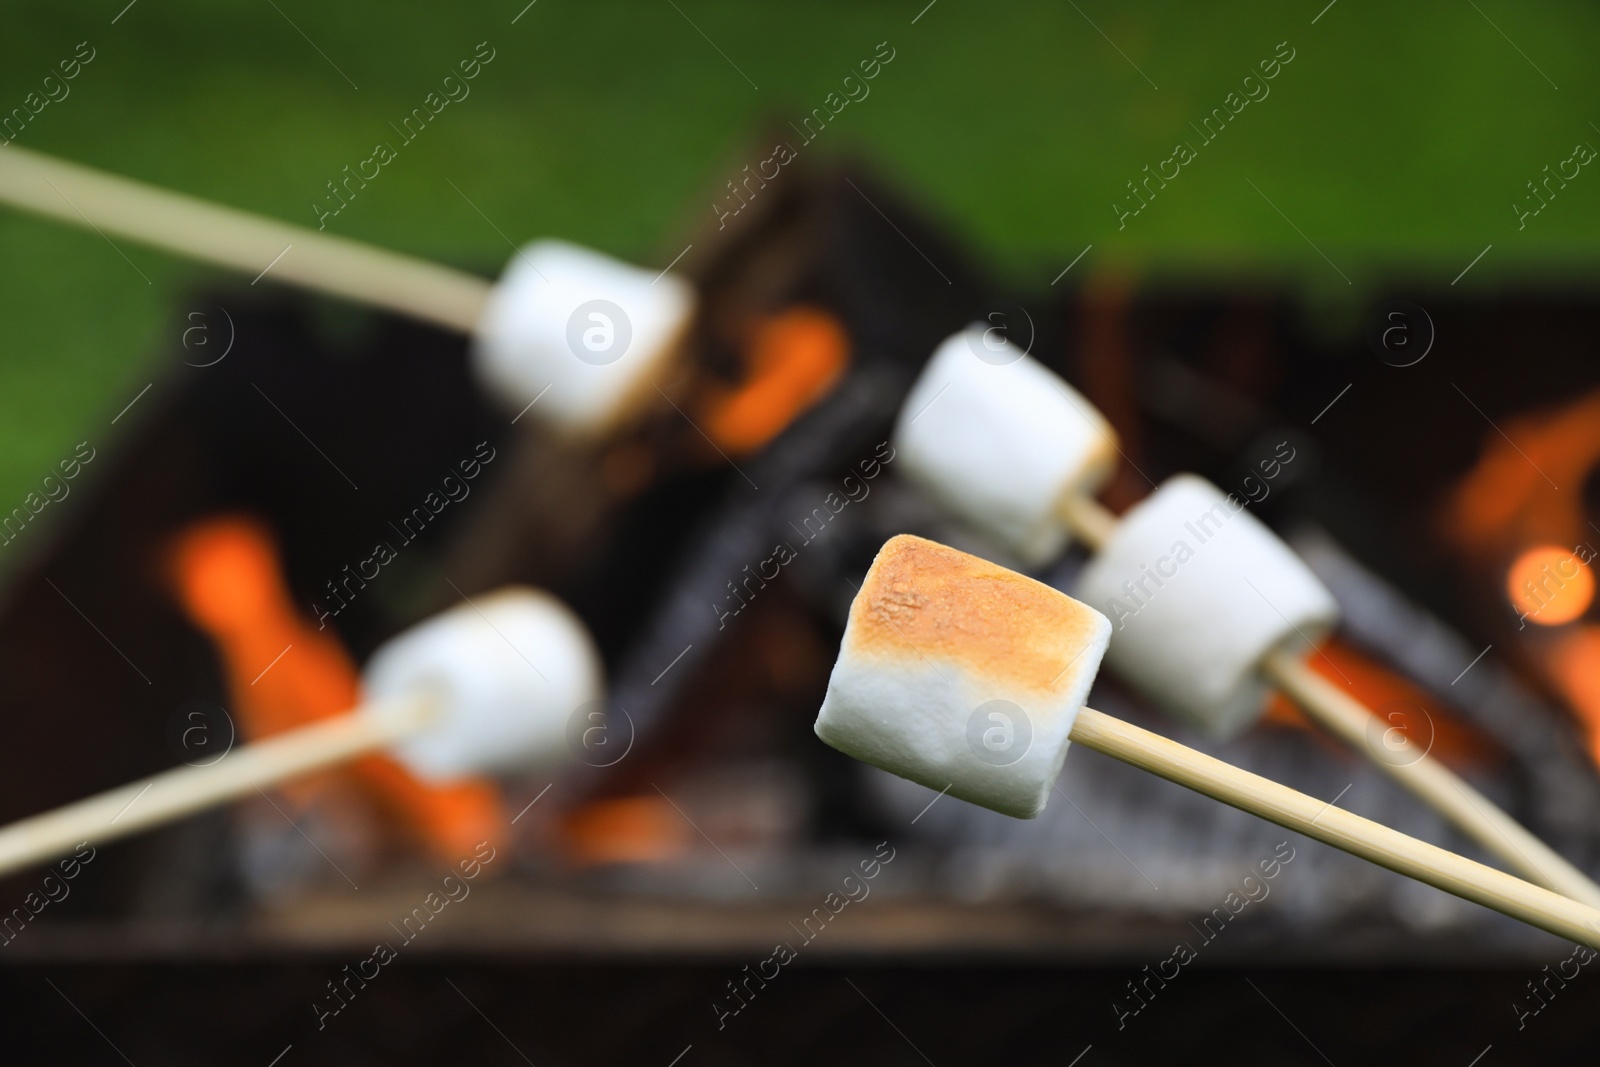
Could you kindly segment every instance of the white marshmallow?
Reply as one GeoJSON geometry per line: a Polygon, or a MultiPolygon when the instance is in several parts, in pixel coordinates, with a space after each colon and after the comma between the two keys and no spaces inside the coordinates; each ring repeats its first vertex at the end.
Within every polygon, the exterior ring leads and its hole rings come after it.
{"type": "Polygon", "coordinates": [[[1114,431],[1094,406],[1057,375],[994,333],[977,324],[948,338],[933,354],[902,406],[895,430],[895,443],[905,475],[959,515],[997,539],[1029,567],[1048,562],[1064,551],[1069,536],[1059,516],[1059,501],[1069,494],[1093,495],[1113,471],[1117,445],[1114,431]]]}
{"type": "Polygon", "coordinates": [[[815,727],[818,737],[840,751],[903,777],[1012,816],[1030,818],[1042,811],[1066,755],[1068,737],[1105,652],[1111,626],[1098,612],[1032,579],[931,541],[900,534],[883,545],[852,604],[841,647],[815,727]]]}
{"type": "Polygon", "coordinates": [[[420,696],[436,700],[438,717],[426,732],[396,745],[393,754],[419,776],[436,781],[498,771],[514,771],[568,759],[568,723],[577,708],[600,698],[604,684],[600,659],[582,622],[558,599],[533,589],[511,587],[445,611],[390,639],[368,661],[363,678],[366,700],[381,701],[420,696]]]}
{"type": "Polygon", "coordinates": [[[535,416],[542,421],[569,431],[604,432],[650,389],[653,374],[659,373],[684,335],[694,311],[694,290],[682,277],[647,271],[582,247],[553,239],[525,245],[511,260],[489,298],[476,333],[474,360],[479,376],[515,410],[540,397],[535,416]]]}
{"type": "Polygon", "coordinates": [[[1268,688],[1257,671],[1264,655],[1280,647],[1302,647],[1327,635],[1337,620],[1337,606],[1331,594],[1284,542],[1245,509],[1245,504],[1195,475],[1177,475],[1124,515],[1113,536],[1083,570],[1076,595],[1110,617],[1114,628],[1106,661],[1130,684],[1195,727],[1217,737],[1229,737],[1252,725],[1264,711],[1268,688]]]}

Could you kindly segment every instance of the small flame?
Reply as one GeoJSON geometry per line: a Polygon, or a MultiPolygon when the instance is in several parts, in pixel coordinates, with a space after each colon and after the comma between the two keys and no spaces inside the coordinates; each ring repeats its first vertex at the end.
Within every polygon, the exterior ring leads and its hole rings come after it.
{"type": "MultiPolygon", "coordinates": [[[[313,626],[292,600],[284,579],[276,542],[266,528],[250,518],[227,516],[198,521],[180,534],[169,557],[171,583],[181,606],[198,628],[212,638],[228,680],[231,711],[238,716],[241,734],[253,741],[349,712],[360,700],[360,674],[349,653],[332,633],[313,626]]],[[[505,826],[496,785],[481,778],[438,784],[421,781],[387,755],[367,755],[335,773],[359,785],[374,802],[431,847],[439,859],[449,862],[471,853],[478,842],[499,837],[505,826]]],[[[299,805],[312,802],[325,778],[291,782],[284,792],[299,805]]]]}
{"type": "Polygon", "coordinates": [[[838,318],[818,308],[795,307],[761,321],[754,330],[744,355],[748,369],[748,379],[734,391],[708,393],[704,419],[707,434],[721,447],[737,454],[750,453],[766,444],[831,389],[843,373],[850,360],[849,338],[838,318]]]}
{"type": "Polygon", "coordinates": [[[1527,621],[1544,626],[1555,626],[1567,623],[1582,616],[1593,602],[1595,581],[1591,571],[1575,552],[1558,546],[1545,545],[1529,549],[1518,556],[1507,573],[1506,588],[1511,603],[1527,621]]]}
{"type": "Polygon", "coordinates": [[[618,863],[650,863],[663,862],[681,856],[691,843],[686,834],[682,816],[659,796],[639,795],[598,800],[571,812],[565,819],[563,829],[569,859],[582,866],[618,863]]]}
{"type": "Polygon", "coordinates": [[[1581,624],[1561,633],[1545,659],[1557,687],[1573,708],[1587,735],[1587,745],[1591,758],[1600,765],[1600,626],[1581,624]]]}
{"type": "MultiPolygon", "coordinates": [[[[1389,669],[1338,637],[1329,637],[1306,661],[1309,668],[1370,708],[1381,725],[1378,737],[1394,729],[1453,768],[1491,765],[1501,757],[1494,743],[1452,714],[1448,713],[1438,700],[1405,677],[1389,669]]],[[[1270,726],[1307,729],[1319,735],[1323,732],[1281,693],[1273,693],[1264,722],[1270,726]]],[[[1330,740],[1329,748],[1340,748],[1330,740]]]]}

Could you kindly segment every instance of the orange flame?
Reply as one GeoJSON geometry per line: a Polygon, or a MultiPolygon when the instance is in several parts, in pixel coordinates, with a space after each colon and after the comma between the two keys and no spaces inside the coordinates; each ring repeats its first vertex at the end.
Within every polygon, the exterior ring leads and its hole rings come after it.
{"type": "Polygon", "coordinates": [[[1524,551],[1513,563],[1506,577],[1507,594],[1512,603],[1528,621],[1545,626],[1556,626],[1572,621],[1585,613],[1594,599],[1595,582],[1590,568],[1571,550],[1553,546],[1541,546],[1524,551]]]}
{"type": "Polygon", "coordinates": [[[842,324],[832,314],[817,308],[795,307],[766,318],[757,325],[746,353],[749,378],[735,390],[708,391],[705,419],[706,433],[720,446],[734,453],[747,453],[762,447],[832,388],[850,361],[849,339],[842,324]]]}
{"type": "Polygon", "coordinates": [[[618,863],[647,863],[664,861],[683,854],[690,844],[682,816],[660,796],[640,795],[599,800],[579,808],[566,817],[561,829],[569,858],[579,865],[618,863]]]}
{"type": "MultiPolygon", "coordinates": [[[[194,623],[215,642],[227,673],[232,709],[239,718],[240,731],[248,740],[266,737],[347,712],[360,702],[359,673],[348,653],[331,633],[317,630],[296,611],[285,584],[273,540],[260,524],[240,516],[196,522],[177,539],[171,558],[172,580],[179,602],[194,623]]],[[[343,772],[393,818],[410,827],[441,859],[451,862],[472,852],[477,843],[501,836],[505,821],[495,786],[477,779],[441,786],[423,783],[388,756],[371,755],[357,759],[343,772]]],[[[303,804],[318,791],[313,783],[297,783],[286,792],[303,804]]]]}
{"type": "Polygon", "coordinates": [[[1545,655],[1544,660],[1556,686],[1573,708],[1585,729],[1590,757],[1600,765],[1600,625],[1582,624],[1554,636],[1554,645],[1545,655]]]}
{"type": "MultiPolygon", "coordinates": [[[[1453,768],[1492,763],[1499,755],[1491,742],[1453,716],[1443,713],[1437,701],[1426,691],[1369,658],[1337,637],[1330,638],[1306,661],[1310,668],[1373,710],[1384,730],[1395,729],[1453,768]]],[[[1298,708],[1280,693],[1273,693],[1265,721],[1273,725],[1316,729],[1298,708]]]]}
{"type": "Polygon", "coordinates": [[[1440,531],[1479,566],[1497,568],[1511,558],[1504,587],[1519,615],[1517,646],[1543,681],[1562,697],[1586,732],[1591,758],[1600,765],[1600,627],[1589,624],[1571,625],[1591,607],[1596,585],[1590,567],[1594,531],[1588,521],[1581,490],[1600,460],[1600,393],[1599,389],[1574,401],[1505,420],[1485,436],[1481,458],[1452,491],[1441,516],[1440,531]]]}
{"type": "Polygon", "coordinates": [[[1583,518],[1577,491],[1600,456],[1600,390],[1564,407],[1502,420],[1498,431],[1486,433],[1481,458],[1449,497],[1441,527],[1447,536],[1474,553],[1501,551],[1509,544],[1526,544],[1531,540],[1572,545],[1591,534],[1583,518]]]}

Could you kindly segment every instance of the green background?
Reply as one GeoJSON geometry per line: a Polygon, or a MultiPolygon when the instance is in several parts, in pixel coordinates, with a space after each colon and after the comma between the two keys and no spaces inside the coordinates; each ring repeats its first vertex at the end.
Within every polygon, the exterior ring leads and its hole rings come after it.
{"type": "MultiPolygon", "coordinates": [[[[303,224],[339,168],[356,162],[483,40],[498,51],[463,102],[452,104],[329,227],[331,231],[490,272],[507,257],[506,243],[451,187],[452,180],[512,239],[553,233],[663,267],[739,167],[764,156],[756,131],[814,108],[883,40],[897,51],[862,102],[849,105],[804,154],[863,153],[1019,285],[1041,287],[1090,243],[1079,273],[1117,266],[1146,276],[1273,279],[1338,315],[1383,278],[1443,286],[1493,242],[1460,286],[1587,283],[1600,263],[1600,176],[1586,170],[1521,232],[1511,206],[1529,181],[1585,140],[1597,145],[1600,16],[1592,5],[1475,0],[1399,7],[1362,0],[1280,4],[973,3],[968,0],[785,4],[690,0],[625,3],[539,0],[512,25],[525,0],[462,5],[261,0],[109,0],[103,3],[9,3],[0,15],[0,111],[10,111],[85,39],[98,51],[65,100],[46,107],[17,143],[303,224]],[[1143,213],[1119,232],[1111,205],[1145,164],[1155,165],[1282,40],[1297,57],[1143,213]]],[[[184,326],[184,294],[214,274],[122,240],[135,269],[96,235],[0,211],[0,510],[10,509],[82,438],[116,447],[110,420],[163,367],[184,326]]]]}

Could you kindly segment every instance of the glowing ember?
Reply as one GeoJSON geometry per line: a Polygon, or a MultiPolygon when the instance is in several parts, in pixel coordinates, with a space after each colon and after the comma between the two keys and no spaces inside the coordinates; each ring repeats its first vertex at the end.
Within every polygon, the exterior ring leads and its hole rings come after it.
{"type": "Polygon", "coordinates": [[[1591,758],[1600,764],[1600,669],[1600,626],[1581,625],[1563,632],[1547,658],[1548,666],[1560,691],[1571,704],[1587,733],[1588,748],[1591,758]]]}
{"type": "Polygon", "coordinates": [[[750,453],[765,445],[834,386],[850,362],[850,340],[842,324],[828,312],[808,307],[795,307],[763,320],[757,327],[745,353],[749,376],[743,385],[729,393],[713,389],[707,397],[706,431],[719,446],[735,453],[750,453]]]}
{"type": "Polygon", "coordinates": [[[1527,621],[1546,626],[1562,625],[1584,614],[1594,598],[1595,582],[1586,557],[1563,547],[1545,545],[1524,551],[1512,565],[1507,575],[1507,594],[1513,606],[1527,621]]]}

